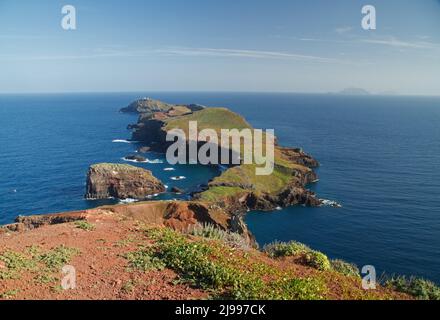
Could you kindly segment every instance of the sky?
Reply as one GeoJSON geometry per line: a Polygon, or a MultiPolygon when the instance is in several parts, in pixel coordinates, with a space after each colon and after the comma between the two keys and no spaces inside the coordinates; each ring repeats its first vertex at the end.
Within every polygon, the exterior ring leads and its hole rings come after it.
{"type": "Polygon", "coordinates": [[[161,91],[205,91],[334,92],[350,87],[359,87],[374,93],[389,93],[419,95],[440,95],[440,0],[182,0],[111,0],[101,1],[79,0],[0,0],[0,93],[86,92],[161,91]],[[377,30],[364,30],[361,25],[362,15],[361,9],[364,5],[374,5],[377,12],[377,30]],[[61,27],[62,9],[66,4],[76,7],[77,29],[66,31],[61,27]]]}

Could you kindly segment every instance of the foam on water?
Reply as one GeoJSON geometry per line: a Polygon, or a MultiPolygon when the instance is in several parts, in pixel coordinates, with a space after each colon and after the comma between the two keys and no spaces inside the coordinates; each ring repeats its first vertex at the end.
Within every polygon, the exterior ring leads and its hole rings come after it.
{"type": "Polygon", "coordinates": [[[111,141],[114,143],[122,143],[131,144],[136,142],[128,140],[122,139],[116,139],[111,141]]]}

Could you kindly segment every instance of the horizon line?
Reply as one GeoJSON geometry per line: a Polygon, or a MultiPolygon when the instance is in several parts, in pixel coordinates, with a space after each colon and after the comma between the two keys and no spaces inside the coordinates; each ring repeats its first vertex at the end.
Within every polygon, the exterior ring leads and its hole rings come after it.
{"type": "Polygon", "coordinates": [[[341,96],[380,97],[440,97],[440,95],[428,94],[403,94],[399,93],[391,94],[371,93],[367,94],[346,94],[339,92],[330,92],[332,91],[320,92],[284,91],[258,91],[242,90],[244,91],[236,90],[195,90],[129,90],[125,91],[60,91],[24,92],[0,92],[0,95],[43,95],[84,94],[137,94],[150,92],[151,93],[246,93],[259,94],[257,93],[266,94],[291,94],[314,95],[326,95],[341,96]]]}

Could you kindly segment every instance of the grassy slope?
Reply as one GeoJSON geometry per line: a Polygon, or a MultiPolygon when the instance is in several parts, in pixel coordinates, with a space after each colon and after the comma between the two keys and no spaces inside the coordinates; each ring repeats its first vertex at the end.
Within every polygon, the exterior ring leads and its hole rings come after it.
{"type": "MultiPolygon", "coordinates": [[[[283,158],[277,148],[275,150],[275,161],[276,165],[274,173],[269,176],[257,176],[255,173],[256,165],[243,165],[229,169],[223,173],[220,177],[215,178],[210,189],[201,194],[201,199],[211,201],[222,198],[239,194],[246,191],[275,193],[281,190],[288,182],[292,180],[292,174],[293,170],[298,170],[306,172],[311,170],[303,166],[292,163],[283,158]],[[217,186],[220,184],[235,184],[229,187],[217,186]],[[243,188],[243,186],[252,186],[252,188],[243,188]]],[[[165,130],[181,129],[188,135],[189,121],[197,121],[199,131],[205,129],[215,129],[219,135],[220,129],[252,129],[251,125],[241,116],[225,108],[208,108],[189,115],[170,119],[166,121],[165,130]]]]}
{"type": "Polygon", "coordinates": [[[182,234],[169,229],[157,228],[147,229],[146,234],[153,242],[152,246],[142,248],[128,256],[129,263],[144,271],[170,268],[184,280],[211,293],[212,298],[247,299],[304,300],[337,299],[395,299],[408,297],[380,287],[378,290],[366,291],[361,288],[361,279],[357,276],[347,276],[333,270],[321,270],[287,259],[274,259],[259,251],[240,247],[241,243],[235,244],[236,238],[229,239],[226,233],[209,229],[204,236],[202,231],[196,236],[182,234]]]}
{"type": "Polygon", "coordinates": [[[219,133],[221,129],[239,129],[252,128],[243,117],[225,108],[208,108],[189,115],[176,118],[172,118],[166,121],[165,131],[178,128],[184,131],[188,136],[188,127],[190,121],[198,121],[198,130],[209,129],[214,129],[219,133]]]}

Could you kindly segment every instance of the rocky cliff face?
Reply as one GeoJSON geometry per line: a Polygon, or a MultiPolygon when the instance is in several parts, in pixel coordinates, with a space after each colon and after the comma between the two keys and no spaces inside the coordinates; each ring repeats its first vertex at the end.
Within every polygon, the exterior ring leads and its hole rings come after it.
{"type": "Polygon", "coordinates": [[[126,107],[121,109],[120,111],[126,113],[137,113],[144,114],[148,113],[149,114],[159,112],[167,112],[171,109],[176,108],[186,108],[192,111],[196,111],[201,110],[205,107],[200,105],[195,104],[185,105],[178,105],[170,104],[157,100],[146,97],[138,100],[126,107]]]}
{"type": "Polygon", "coordinates": [[[108,198],[127,199],[144,199],[151,195],[161,193],[165,191],[165,186],[158,179],[154,177],[150,171],[140,168],[123,164],[97,164],[90,167],[87,177],[87,185],[86,198],[93,199],[104,199],[108,198]]]}
{"type": "MultiPolygon", "coordinates": [[[[275,172],[271,176],[263,177],[258,177],[254,175],[255,167],[247,165],[231,166],[219,177],[210,182],[205,190],[193,196],[196,200],[214,202],[233,213],[238,212],[245,212],[249,210],[265,210],[269,211],[281,207],[296,205],[319,206],[321,202],[314,193],[306,189],[306,185],[318,180],[317,175],[312,169],[319,166],[318,161],[298,148],[288,148],[275,145],[275,172]]],[[[199,130],[207,128],[216,130],[225,129],[236,129],[241,130],[245,128],[252,129],[243,117],[225,108],[207,108],[197,111],[183,107],[169,106],[164,109],[164,103],[151,103],[147,112],[141,112],[138,123],[131,126],[133,130],[132,140],[140,141],[156,152],[166,152],[167,148],[171,143],[166,141],[166,130],[177,128],[187,132],[189,121],[197,121],[199,130]]],[[[199,148],[204,144],[200,143],[199,148]]]]}

